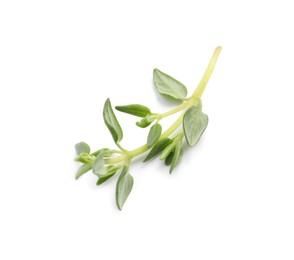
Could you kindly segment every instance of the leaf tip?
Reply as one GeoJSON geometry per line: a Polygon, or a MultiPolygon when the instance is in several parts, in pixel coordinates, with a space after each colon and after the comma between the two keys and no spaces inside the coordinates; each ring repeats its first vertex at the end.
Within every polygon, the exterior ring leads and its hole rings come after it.
{"type": "Polygon", "coordinates": [[[120,212],[122,209],[122,205],[119,205],[118,201],[116,204],[117,204],[117,207],[120,212]]]}
{"type": "Polygon", "coordinates": [[[108,98],[105,100],[104,107],[109,104],[111,103],[110,100],[110,98],[108,98]]]}

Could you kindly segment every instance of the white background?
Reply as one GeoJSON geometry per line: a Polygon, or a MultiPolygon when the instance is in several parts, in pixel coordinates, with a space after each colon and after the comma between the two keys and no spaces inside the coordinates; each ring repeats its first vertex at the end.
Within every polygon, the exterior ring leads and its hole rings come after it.
{"type": "MultiPolygon", "coordinates": [[[[20,1],[6,0],[0,2],[0,105],[1,125],[0,148],[1,168],[0,191],[0,259],[6,259],[196,259],[294,259],[294,168],[293,164],[294,138],[293,68],[294,50],[293,27],[294,21],[292,1],[159,1],[113,1],[20,1]],[[171,175],[158,159],[146,164],[135,162],[130,171],[135,180],[133,191],[121,212],[115,208],[115,179],[97,188],[95,175],[89,173],[76,182],[74,176],[79,164],[73,162],[75,143],[83,140],[96,149],[107,146],[114,149],[113,140],[103,122],[102,111],[104,101],[110,96],[113,105],[136,103],[148,105],[156,112],[164,112],[173,106],[156,94],[152,82],[152,69],[156,67],[183,82],[191,93],[197,85],[214,50],[219,44],[223,49],[213,75],[203,96],[203,106],[210,119],[207,130],[197,147],[187,150],[180,166],[171,175]]],[[[137,128],[134,124],[136,119],[122,114],[118,114],[125,136],[122,145],[130,150],[144,143],[148,131],[137,128]]]]}

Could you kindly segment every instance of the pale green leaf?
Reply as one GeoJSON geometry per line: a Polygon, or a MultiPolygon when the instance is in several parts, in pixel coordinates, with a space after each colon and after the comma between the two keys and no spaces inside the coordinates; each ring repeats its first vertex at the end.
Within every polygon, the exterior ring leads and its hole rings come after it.
{"type": "Polygon", "coordinates": [[[76,161],[84,163],[90,163],[94,161],[95,160],[95,156],[87,153],[81,153],[75,158],[75,162],[76,161]]]}
{"type": "Polygon", "coordinates": [[[125,166],[122,171],[118,179],[116,187],[116,201],[117,207],[121,210],[132,189],[134,181],[132,176],[128,173],[128,167],[125,166]]]}
{"type": "Polygon", "coordinates": [[[77,143],[75,146],[76,154],[79,155],[82,153],[86,153],[89,154],[90,152],[90,147],[87,143],[83,142],[79,142],[81,143],[77,143]]]}
{"type": "Polygon", "coordinates": [[[101,152],[103,152],[104,156],[105,157],[109,157],[113,154],[113,150],[111,150],[108,148],[104,148],[100,149],[92,153],[92,155],[96,156],[101,152]]]}
{"type": "Polygon", "coordinates": [[[182,83],[157,69],[154,69],[153,74],[153,78],[155,86],[160,94],[170,97],[177,100],[183,100],[186,98],[187,94],[187,90],[185,86],[182,83]]]}
{"type": "Polygon", "coordinates": [[[118,122],[116,117],[111,106],[111,104],[110,99],[107,99],[104,105],[103,113],[104,121],[110,132],[116,144],[117,143],[121,141],[123,137],[123,133],[120,125],[118,122]]]}
{"type": "Polygon", "coordinates": [[[150,129],[147,139],[147,147],[149,148],[153,146],[159,138],[162,132],[162,128],[160,124],[157,123],[153,125],[150,129]]]}
{"type": "Polygon", "coordinates": [[[107,173],[105,175],[101,176],[99,176],[99,178],[96,184],[99,185],[100,185],[109,179],[116,174],[117,168],[115,166],[111,165],[112,166],[108,166],[107,169],[107,173]]]}
{"type": "Polygon", "coordinates": [[[87,163],[82,165],[81,165],[78,170],[76,174],[75,179],[77,179],[87,172],[92,169],[92,163],[87,163]]]}
{"type": "Polygon", "coordinates": [[[199,106],[191,106],[185,113],[183,119],[183,127],[186,140],[189,146],[194,146],[199,140],[206,128],[208,123],[208,116],[202,112],[202,108],[201,105],[197,105],[199,106]]]}
{"type": "Polygon", "coordinates": [[[100,151],[96,157],[95,161],[94,161],[92,166],[93,170],[93,173],[98,176],[99,176],[99,177],[107,174],[107,169],[104,165],[104,152],[102,151],[100,151]]]}
{"type": "Polygon", "coordinates": [[[96,185],[100,185],[105,182],[113,176],[114,176],[116,172],[113,172],[113,173],[104,177],[99,177],[98,181],[97,181],[96,185]]]}

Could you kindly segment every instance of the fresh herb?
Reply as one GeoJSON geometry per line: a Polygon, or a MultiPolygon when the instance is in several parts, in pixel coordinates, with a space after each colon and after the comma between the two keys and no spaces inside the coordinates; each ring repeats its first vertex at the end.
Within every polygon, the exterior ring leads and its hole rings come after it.
{"type": "Polygon", "coordinates": [[[134,182],[133,178],[128,172],[128,166],[124,166],[120,175],[117,182],[116,189],[116,201],[117,207],[121,210],[123,205],[128,197],[133,187],[133,182],[134,182]]]}
{"type": "Polygon", "coordinates": [[[152,147],[157,141],[159,139],[162,132],[162,128],[160,124],[158,123],[157,123],[153,125],[150,129],[147,139],[147,144],[146,144],[148,148],[152,147]]]}
{"type": "Polygon", "coordinates": [[[164,73],[157,69],[154,69],[153,73],[154,83],[155,86],[160,94],[166,96],[170,97],[177,100],[183,100],[185,99],[187,94],[187,90],[185,86],[180,82],[168,75],[164,73]]]}
{"type": "Polygon", "coordinates": [[[182,83],[165,73],[155,68],[153,74],[154,84],[158,92],[170,100],[176,100],[181,103],[176,107],[165,113],[160,114],[152,112],[148,107],[138,104],[134,104],[122,106],[115,106],[116,110],[142,118],[135,124],[143,129],[153,124],[150,128],[145,144],[133,150],[128,150],[123,148],[120,143],[123,138],[123,131],[113,111],[110,99],[107,99],[104,105],[103,114],[104,121],[109,130],[119,150],[104,148],[91,153],[90,146],[82,141],[75,146],[77,156],[75,160],[82,163],[76,174],[76,180],[90,170],[98,177],[97,185],[100,185],[119,173],[116,186],[116,201],[117,207],[121,210],[133,187],[134,180],[129,171],[130,166],[133,159],[149,151],[149,152],[142,162],[146,162],[158,156],[170,168],[169,172],[172,173],[182,159],[183,153],[183,139],[191,148],[198,142],[206,128],[208,123],[208,116],[202,112],[202,106],[201,97],[213,71],[218,57],[221,51],[221,47],[217,47],[198,86],[192,95],[187,98],[187,89],[182,83]],[[180,112],[178,119],[169,127],[163,132],[160,120],[180,112]]]}

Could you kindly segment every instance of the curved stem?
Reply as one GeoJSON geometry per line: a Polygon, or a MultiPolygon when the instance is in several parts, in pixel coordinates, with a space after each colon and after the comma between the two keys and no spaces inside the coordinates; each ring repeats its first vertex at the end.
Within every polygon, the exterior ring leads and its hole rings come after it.
{"type": "Polygon", "coordinates": [[[115,153],[120,154],[124,154],[124,152],[120,150],[112,150],[114,154],[115,153]]]}
{"type": "Polygon", "coordinates": [[[183,103],[176,107],[172,109],[171,110],[159,115],[160,119],[167,117],[176,113],[186,108],[187,106],[187,101],[184,101],[183,103]]]}
{"type": "MultiPolygon", "coordinates": [[[[120,156],[112,158],[106,159],[105,160],[105,164],[113,164],[118,163],[124,161],[128,158],[130,160],[144,153],[150,149],[146,144],[135,149],[130,151],[126,151],[126,153],[120,156]]],[[[159,139],[167,138],[168,137],[177,130],[180,125],[181,125],[183,116],[184,116],[184,113],[182,113],[180,117],[164,132],[162,134],[159,139]]]]}
{"type": "Polygon", "coordinates": [[[181,125],[184,114],[184,111],[179,118],[164,132],[162,134],[159,139],[167,138],[168,137],[177,130],[180,125],[181,125]]]}
{"type": "MultiPolygon", "coordinates": [[[[169,136],[181,125],[183,114],[165,131],[165,132],[161,134],[159,140],[165,138],[169,136]]],[[[150,149],[145,145],[144,145],[140,147],[131,151],[128,151],[129,156],[132,158],[136,157],[142,154],[150,149]]]]}
{"type": "Polygon", "coordinates": [[[217,60],[222,48],[220,46],[215,49],[215,50],[208,65],[204,74],[201,80],[192,96],[192,97],[196,97],[200,98],[202,95],[208,82],[216,64],[217,60]]]}
{"type": "Polygon", "coordinates": [[[123,152],[127,151],[121,146],[119,142],[116,143],[116,144],[119,149],[123,152]]]}

